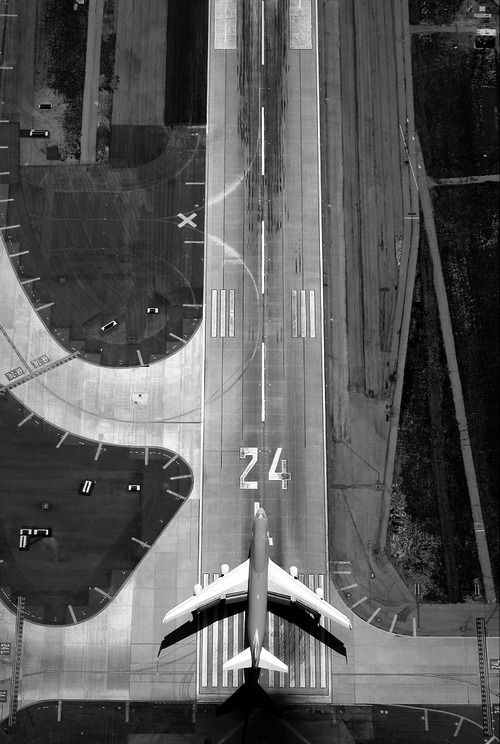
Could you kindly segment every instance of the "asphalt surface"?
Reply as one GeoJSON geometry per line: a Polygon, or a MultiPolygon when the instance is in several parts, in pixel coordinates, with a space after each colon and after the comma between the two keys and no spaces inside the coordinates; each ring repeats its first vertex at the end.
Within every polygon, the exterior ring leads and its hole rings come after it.
{"type": "Polygon", "coordinates": [[[209,136],[207,146],[208,202],[205,294],[207,298],[205,346],[204,471],[201,562],[203,572],[217,572],[221,559],[233,566],[245,559],[249,544],[249,529],[255,501],[266,509],[274,542],[270,557],[287,568],[294,563],[303,574],[325,574],[327,562],[325,492],[321,259],[316,49],[289,49],[288,17],[275,2],[266,2],[263,22],[260,3],[245,5],[238,31],[238,51],[211,51],[209,117],[212,132],[225,131],[225,140],[209,136]],[[220,327],[220,296],[234,290],[234,337],[220,327]],[[212,108],[214,101],[225,99],[224,108],[212,108]],[[273,480],[272,465],[275,458],[279,474],[273,480]],[[261,29],[264,24],[264,49],[262,58],[261,29]],[[241,482],[242,475],[249,464],[251,468],[241,482]]]}

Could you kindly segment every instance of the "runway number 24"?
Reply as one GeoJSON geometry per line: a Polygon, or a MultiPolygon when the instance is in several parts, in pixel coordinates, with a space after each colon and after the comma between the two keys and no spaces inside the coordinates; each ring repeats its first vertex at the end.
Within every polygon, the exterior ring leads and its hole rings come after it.
{"type": "MultiPolygon", "coordinates": [[[[258,489],[258,480],[247,480],[247,476],[256,464],[258,460],[259,452],[257,447],[241,447],[239,453],[240,459],[250,458],[249,462],[240,476],[240,489],[247,489],[254,490],[258,489]]],[[[291,479],[291,475],[287,470],[287,459],[281,459],[281,470],[278,470],[278,464],[281,458],[282,448],[278,447],[275,452],[271,466],[269,470],[268,477],[269,481],[280,481],[282,490],[286,490],[291,479]]]]}

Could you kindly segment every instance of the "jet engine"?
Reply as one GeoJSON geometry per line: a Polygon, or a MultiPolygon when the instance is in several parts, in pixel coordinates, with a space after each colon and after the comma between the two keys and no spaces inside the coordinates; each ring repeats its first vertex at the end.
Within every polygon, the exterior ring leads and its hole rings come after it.
{"type": "Polygon", "coordinates": [[[290,565],[289,572],[290,574],[293,578],[298,579],[298,570],[296,566],[292,565],[291,567],[290,565]]]}
{"type": "Polygon", "coordinates": [[[194,595],[198,595],[201,591],[202,589],[202,585],[198,583],[194,585],[193,590],[194,595]]]}
{"type": "Polygon", "coordinates": [[[220,572],[221,576],[223,576],[227,573],[229,572],[229,565],[225,563],[220,565],[220,572]]]}
{"type": "Polygon", "coordinates": [[[322,587],[318,586],[315,591],[316,595],[321,599],[324,599],[324,592],[322,587]]]}

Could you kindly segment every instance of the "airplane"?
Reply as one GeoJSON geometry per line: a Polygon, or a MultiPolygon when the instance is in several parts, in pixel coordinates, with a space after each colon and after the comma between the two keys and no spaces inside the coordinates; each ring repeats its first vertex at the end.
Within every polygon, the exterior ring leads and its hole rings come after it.
{"type": "Polygon", "coordinates": [[[350,620],[341,612],[328,603],[319,589],[315,592],[299,581],[296,567],[292,566],[289,574],[269,558],[269,542],[268,519],[264,508],[258,507],[254,517],[249,558],[230,572],[226,564],[221,565],[222,576],[204,588],[198,583],[194,588],[194,595],[167,612],[162,621],[167,624],[193,616],[184,625],[167,635],[162,642],[158,655],[167,647],[215,621],[214,608],[219,608],[224,616],[231,616],[242,611],[246,611],[246,646],[244,650],[223,664],[224,671],[250,669],[258,673],[261,668],[286,673],[288,669],[287,665],[264,648],[268,611],[295,623],[338,652],[346,656],[344,644],[319,624],[320,617],[326,617],[348,629],[352,628],[350,620]]]}

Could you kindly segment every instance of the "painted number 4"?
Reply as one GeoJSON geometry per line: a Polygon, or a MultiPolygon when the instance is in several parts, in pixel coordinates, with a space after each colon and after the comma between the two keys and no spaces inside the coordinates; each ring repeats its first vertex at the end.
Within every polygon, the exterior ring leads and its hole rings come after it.
{"type": "MultiPolygon", "coordinates": [[[[244,459],[250,456],[250,461],[240,476],[240,489],[249,489],[254,490],[258,489],[258,481],[246,479],[250,472],[257,462],[258,458],[258,447],[241,447],[239,454],[240,459],[244,459]]],[[[268,479],[272,481],[281,481],[281,486],[282,490],[286,490],[291,479],[291,475],[287,470],[287,459],[281,459],[281,470],[278,470],[278,464],[281,458],[282,448],[278,447],[275,452],[271,466],[268,475],[268,479]]]]}

